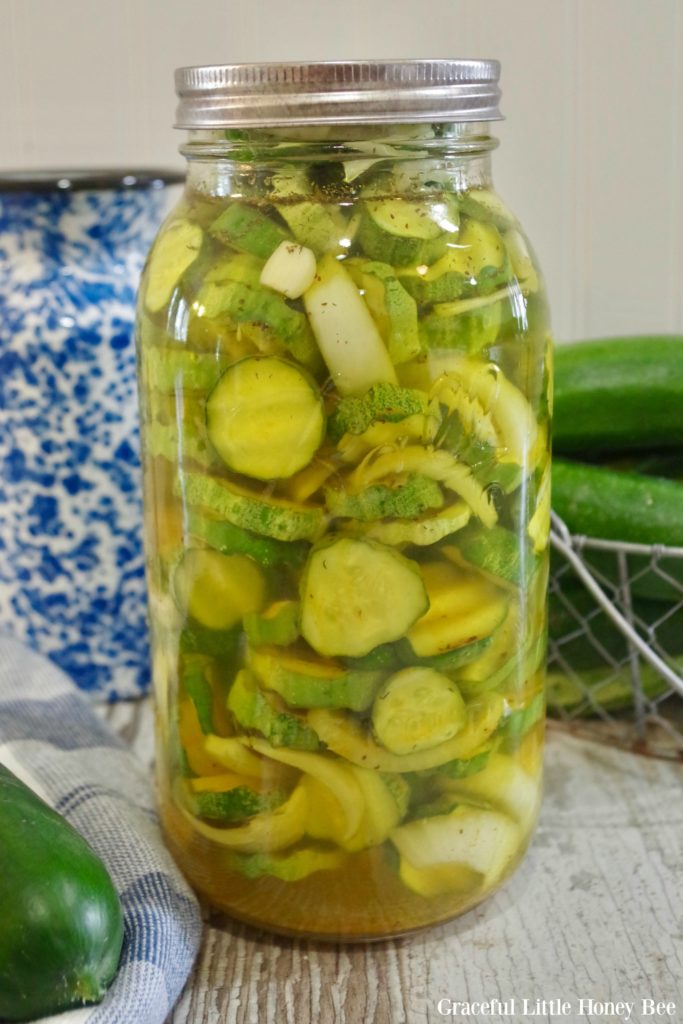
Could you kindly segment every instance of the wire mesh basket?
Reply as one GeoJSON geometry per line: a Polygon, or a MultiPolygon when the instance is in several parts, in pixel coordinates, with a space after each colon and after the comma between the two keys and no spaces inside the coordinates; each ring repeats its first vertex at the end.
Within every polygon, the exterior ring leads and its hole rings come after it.
{"type": "Polygon", "coordinates": [[[552,558],[548,663],[548,714],[574,732],[655,756],[683,759],[683,548],[630,544],[572,535],[561,519],[553,512],[551,536],[552,558]]]}

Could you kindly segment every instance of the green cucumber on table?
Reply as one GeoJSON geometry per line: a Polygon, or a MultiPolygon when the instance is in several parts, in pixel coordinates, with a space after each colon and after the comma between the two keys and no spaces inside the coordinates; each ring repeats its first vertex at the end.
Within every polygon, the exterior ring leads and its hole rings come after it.
{"type": "Polygon", "coordinates": [[[0,1019],[10,1021],[26,1021],[101,1000],[116,973],[123,941],[123,921],[120,901],[106,868],[81,835],[4,766],[0,764],[0,906],[3,910],[0,931],[0,1019]]]}

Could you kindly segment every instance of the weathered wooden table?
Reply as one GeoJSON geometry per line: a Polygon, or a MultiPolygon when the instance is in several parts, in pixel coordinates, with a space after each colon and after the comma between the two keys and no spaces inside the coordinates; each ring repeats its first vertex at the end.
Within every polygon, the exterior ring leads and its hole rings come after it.
{"type": "MultiPolygon", "coordinates": [[[[203,945],[195,969],[168,1024],[428,1024],[445,1020],[507,1024],[524,1021],[593,1024],[606,1021],[683,1021],[683,765],[644,758],[550,729],[546,762],[546,795],[537,837],[519,872],[492,898],[459,920],[405,939],[347,946],[283,939],[260,934],[208,911],[203,945]],[[657,1015],[646,1000],[670,1005],[657,1015]],[[487,1006],[455,1007],[456,1003],[483,1003],[487,1006]],[[634,1003],[632,1009],[609,1005],[634,1003]]],[[[151,711],[147,702],[108,708],[108,719],[144,761],[152,762],[151,711]]]]}

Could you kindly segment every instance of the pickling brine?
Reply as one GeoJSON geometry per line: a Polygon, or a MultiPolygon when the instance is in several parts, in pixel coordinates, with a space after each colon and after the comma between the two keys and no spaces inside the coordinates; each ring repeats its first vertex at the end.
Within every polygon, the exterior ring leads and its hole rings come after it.
{"type": "Polygon", "coordinates": [[[454,916],[477,903],[511,873],[528,844],[538,811],[544,706],[543,677],[549,509],[549,323],[540,272],[519,223],[492,189],[488,169],[489,137],[483,125],[417,125],[285,130],[262,128],[194,133],[187,148],[191,168],[185,198],[168,220],[151,251],[139,295],[139,343],[149,589],[154,658],[161,810],[168,843],[187,877],[211,902],[243,920],[286,933],[353,939],[398,934],[454,916]]]}

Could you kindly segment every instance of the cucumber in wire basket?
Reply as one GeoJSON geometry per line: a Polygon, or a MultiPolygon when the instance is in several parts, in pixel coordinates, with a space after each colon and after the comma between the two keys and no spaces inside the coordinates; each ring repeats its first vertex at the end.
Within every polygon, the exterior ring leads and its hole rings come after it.
{"type": "Polygon", "coordinates": [[[683,482],[630,472],[626,472],[555,458],[552,473],[552,495],[553,507],[572,533],[611,540],[649,545],[663,545],[683,548],[683,482]]]}
{"type": "MultiPolygon", "coordinates": [[[[653,553],[628,554],[627,558],[631,595],[663,602],[679,602],[683,597],[683,559],[666,549],[683,547],[683,482],[632,472],[627,472],[555,458],[552,473],[553,508],[573,534],[611,541],[651,546],[661,546],[664,550],[657,552],[657,566],[652,563],[653,553]]],[[[616,588],[620,586],[619,570],[615,552],[589,549],[582,555],[591,570],[595,570],[616,588]]],[[[553,569],[557,568],[559,556],[553,555],[553,569]]]]}
{"type": "Polygon", "coordinates": [[[600,339],[557,346],[555,350],[554,449],[559,454],[591,459],[605,452],[636,451],[649,448],[683,447],[683,335],[658,335],[600,339]]]}

